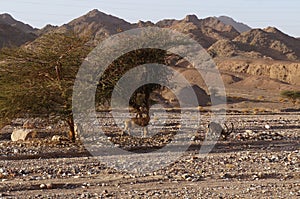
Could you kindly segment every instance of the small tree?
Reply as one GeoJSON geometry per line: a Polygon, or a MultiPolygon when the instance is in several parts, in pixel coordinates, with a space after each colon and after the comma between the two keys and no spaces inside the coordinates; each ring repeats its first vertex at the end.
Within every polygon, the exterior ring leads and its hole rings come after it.
{"type": "Polygon", "coordinates": [[[299,100],[300,98],[300,91],[282,91],[281,94],[282,97],[287,98],[293,102],[294,104],[298,98],[299,100]]]}
{"type": "MultiPolygon", "coordinates": [[[[120,57],[113,62],[104,73],[100,79],[99,84],[97,88],[96,99],[97,105],[101,105],[110,100],[113,91],[118,81],[126,72],[135,67],[140,65],[152,63],[164,64],[165,62],[166,51],[158,49],[139,49],[125,54],[120,57]]],[[[148,115],[151,103],[150,94],[155,90],[161,88],[161,85],[157,84],[146,84],[137,89],[132,95],[130,99],[129,104],[134,110],[135,112],[139,112],[139,110],[144,110],[142,114],[144,113],[148,115]]],[[[155,76],[167,75],[166,71],[162,68],[161,70],[157,71],[154,70],[146,75],[155,76]]],[[[141,78],[140,76],[135,78],[141,78]]],[[[165,77],[165,78],[167,82],[167,77],[165,77]]],[[[119,91],[122,92],[127,92],[125,91],[119,91]]]]}
{"type": "Polygon", "coordinates": [[[72,89],[76,74],[80,65],[91,49],[86,43],[89,37],[79,37],[73,34],[62,34],[54,33],[43,36],[32,43],[28,46],[19,48],[11,49],[6,48],[1,50],[0,85],[0,115],[2,125],[17,117],[23,117],[26,115],[52,115],[67,122],[70,128],[70,133],[74,141],[74,127],[71,103],[72,93],[72,89]]]}

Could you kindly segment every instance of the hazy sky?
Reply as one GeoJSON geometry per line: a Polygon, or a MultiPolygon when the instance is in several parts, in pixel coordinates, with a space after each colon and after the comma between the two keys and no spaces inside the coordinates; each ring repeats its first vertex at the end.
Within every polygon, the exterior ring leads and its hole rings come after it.
{"type": "Polygon", "coordinates": [[[225,1],[219,0],[210,0],[206,1],[198,0],[188,1],[176,0],[152,0],[148,1],[132,0],[54,0],[50,1],[32,0],[14,0],[10,1],[4,0],[0,0],[0,13],[8,13],[18,20],[22,21],[36,27],[41,28],[47,24],[60,25],[65,23],[86,13],[91,10],[96,8],[101,11],[121,18],[131,22],[136,22],[139,20],[150,20],[154,22],[162,19],[169,18],[181,19],[188,14],[196,14],[200,19],[209,16],[216,16],[225,15],[233,17],[236,20],[247,24],[252,27],[261,27],[274,26],[291,35],[300,37],[300,0],[229,0],[225,1]]]}

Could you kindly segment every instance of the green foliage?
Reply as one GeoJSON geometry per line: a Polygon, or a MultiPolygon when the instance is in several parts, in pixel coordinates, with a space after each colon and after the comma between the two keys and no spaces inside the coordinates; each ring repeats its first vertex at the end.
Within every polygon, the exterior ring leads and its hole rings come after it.
{"type": "MultiPolygon", "coordinates": [[[[101,105],[111,98],[111,95],[117,83],[124,74],[131,69],[137,66],[145,64],[153,63],[164,64],[165,60],[166,53],[164,50],[156,49],[140,49],[133,51],[129,52],[123,55],[114,61],[104,72],[104,73],[100,79],[97,89],[96,95],[96,99],[97,105],[101,105]]],[[[149,99],[151,92],[161,87],[157,84],[148,84],[142,86],[135,91],[132,96],[129,103],[132,107],[137,109],[142,106],[149,108],[149,99]]],[[[161,75],[167,73],[163,69],[158,71],[151,71],[151,74],[147,75],[156,76],[161,75]]],[[[125,91],[119,91],[122,92],[127,92],[125,91]]],[[[135,78],[139,78],[138,76],[135,78]]]]}
{"type": "Polygon", "coordinates": [[[84,59],[90,51],[90,47],[85,45],[89,38],[78,37],[73,34],[62,34],[54,33],[43,36],[28,46],[14,49],[2,49],[0,53],[0,87],[1,91],[0,96],[0,115],[2,124],[16,117],[23,117],[26,115],[38,115],[40,116],[44,114],[58,116],[63,119],[72,118],[71,110],[72,87],[79,67],[84,59]]]}
{"type": "Polygon", "coordinates": [[[282,91],[281,94],[282,97],[287,98],[293,101],[297,101],[295,100],[300,99],[300,91],[282,91]]]}
{"type": "Polygon", "coordinates": [[[283,91],[282,93],[281,91],[281,96],[292,99],[296,99],[300,98],[300,91],[283,91]]]}

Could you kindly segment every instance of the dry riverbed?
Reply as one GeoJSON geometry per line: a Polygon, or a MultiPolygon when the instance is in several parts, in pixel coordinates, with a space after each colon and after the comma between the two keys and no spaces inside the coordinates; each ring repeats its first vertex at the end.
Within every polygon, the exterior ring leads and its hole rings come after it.
{"type": "MultiPolygon", "coordinates": [[[[72,143],[67,141],[53,142],[46,138],[23,142],[13,142],[3,139],[0,143],[0,198],[273,198],[300,198],[300,126],[299,121],[300,113],[294,112],[290,113],[253,115],[230,114],[226,119],[235,123],[236,130],[227,141],[219,141],[208,155],[198,155],[199,149],[203,143],[202,139],[191,141],[191,146],[180,158],[168,165],[157,170],[141,173],[132,173],[108,167],[97,157],[91,156],[84,146],[80,142],[72,143]]],[[[134,148],[132,158],[137,157],[146,164],[159,163],[162,153],[153,151],[149,156],[145,155],[145,147],[134,146],[135,140],[126,135],[121,138],[111,137],[115,144],[121,147],[123,142],[127,143],[123,147],[129,150],[134,148]],[[144,149],[141,154],[139,149],[144,149]]],[[[166,144],[168,139],[155,139],[156,143],[166,144]]],[[[122,155],[115,154],[108,158],[123,159],[122,155]]],[[[146,139],[147,147],[151,147],[151,138],[146,139]]],[[[169,153],[170,156],[177,155],[178,151],[174,150],[169,153]]],[[[203,123],[203,128],[207,124],[208,116],[203,123]]]]}

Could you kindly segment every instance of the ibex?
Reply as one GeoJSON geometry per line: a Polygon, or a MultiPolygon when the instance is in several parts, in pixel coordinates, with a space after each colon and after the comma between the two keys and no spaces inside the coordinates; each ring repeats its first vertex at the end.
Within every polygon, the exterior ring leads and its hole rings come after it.
{"type": "Polygon", "coordinates": [[[145,112],[143,108],[141,106],[138,111],[138,112],[134,118],[129,119],[125,121],[125,125],[124,130],[126,132],[130,135],[130,129],[137,127],[141,127],[143,128],[142,137],[146,137],[146,136],[148,133],[148,128],[147,126],[150,120],[150,117],[147,111],[145,112]]]}
{"type": "Polygon", "coordinates": [[[224,127],[226,128],[223,128],[221,124],[215,122],[211,122],[208,124],[207,135],[208,136],[214,138],[218,136],[220,136],[223,140],[227,140],[228,136],[234,131],[234,126],[232,122],[231,125],[231,130],[224,122],[224,127]]]}

